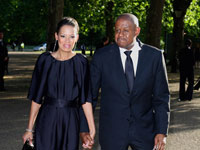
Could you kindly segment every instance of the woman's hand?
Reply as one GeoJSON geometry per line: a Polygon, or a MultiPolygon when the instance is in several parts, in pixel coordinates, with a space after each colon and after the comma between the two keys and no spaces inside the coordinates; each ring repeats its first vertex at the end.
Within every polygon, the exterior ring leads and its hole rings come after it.
{"type": "Polygon", "coordinates": [[[93,144],[94,146],[94,141],[91,137],[89,133],[85,132],[81,132],[80,135],[82,143],[82,147],[85,149],[87,149],[92,150],[93,144]]]}
{"type": "Polygon", "coordinates": [[[89,136],[91,140],[86,142],[86,143],[83,144],[84,149],[85,148],[87,148],[91,149],[90,147],[92,146],[89,146],[94,144],[95,131],[96,133],[94,119],[93,115],[92,104],[88,102],[86,102],[86,103],[82,105],[82,107],[84,111],[88,124],[89,128],[89,132],[90,131],[88,136],[89,136]]]}
{"type": "Polygon", "coordinates": [[[26,131],[22,137],[23,141],[24,144],[26,141],[29,141],[29,144],[32,145],[33,145],[33,140],[32,142],[33,138],[33,133],[31,132],[26,131]]]}
{"type": "Polygon", "coordinates": [[[37,116],[39,109],[41,105],[36,103],[37,102],[32,101],[31,106],[30,114],[29,118],[29,122],[25,133],[24,134],[22,138],[24,143],[28,140],[30,145],[34,144],[32,142],[33,137],[33,133],[34,131],[32,130],[34,125],[35,120],[37,116]]]}
{"type": "Polygon", "coordinates": [[[94,142],[95,132],[96,134],[95,127],[94,129],[90,129],[90,136],[94,142]]]}
{"type": "Polygon", "coordinates": [[[92,104],[88,102],[86,102],[86,103],[82,105],[82,107],[84,111],[88,124],[91,138],[94,140],[96,130],[95,129],[94,116],[93,115],[92,104]]]}

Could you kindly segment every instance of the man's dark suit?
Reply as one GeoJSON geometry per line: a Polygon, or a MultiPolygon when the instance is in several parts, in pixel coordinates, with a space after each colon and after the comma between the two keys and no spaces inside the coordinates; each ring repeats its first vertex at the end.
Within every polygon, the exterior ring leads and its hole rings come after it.
{"type": "Polygon", "coordinates": [[[3,78],[5,71],[5,58],[8,57],[8,52],[6,46],[4,42],[0,41],[0,90],[3,90],[4,88],[4,82],[3,78]]]}
{"type": "Polygon", "coordinates": [[[91,64],[91,76],[92,90],[94,98],[98,98],[99,88],[101,88],[100,114],[99,131],[99,139],[102,150],[125,150],[128,145],[133,145],[138,146],[138,149],[143,150],[153,150],[154,138],[156,134],[167,134],[169,119],[169,95],[168,84],[164,59],[161,51],[156,49],[153,47],[143,44],[138,40],[140,47],[137,70],[132,92],[129,92],[121,60],[119,48],[115,43],[98,50],[93,57],[91,64]]]}

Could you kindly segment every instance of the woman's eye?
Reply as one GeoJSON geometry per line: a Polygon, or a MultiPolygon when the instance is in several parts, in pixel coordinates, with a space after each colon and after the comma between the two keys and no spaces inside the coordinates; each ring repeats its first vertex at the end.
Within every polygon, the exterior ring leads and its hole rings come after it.
{"type": "Polygon", "coordinates": [[[71,38],[75,38],[75,36],[71,36],[71,38]]]}
{"type": "Polygon", "coordinates": [[[62,35],[60,36],[63,38],[66,36],[62,35]]]}
{"type": "Polygon", "coordinates": [[[116,33],[119,33],[121,31],[119,30],[115,30],[116,33]]]}

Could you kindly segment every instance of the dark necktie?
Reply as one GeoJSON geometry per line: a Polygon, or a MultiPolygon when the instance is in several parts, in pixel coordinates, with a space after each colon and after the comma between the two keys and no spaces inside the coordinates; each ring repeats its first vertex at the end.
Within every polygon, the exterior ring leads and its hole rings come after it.
{"type": "Polygon", "coordinates": [[[126,51],[123,53],[125,53],[127,57],[125,63],[125,73],[127,82],[129,89],[130,93],[132,91],[134,82],[134,72],[133,63],[131,58],[130,55],[132,51],[126,51]]]}

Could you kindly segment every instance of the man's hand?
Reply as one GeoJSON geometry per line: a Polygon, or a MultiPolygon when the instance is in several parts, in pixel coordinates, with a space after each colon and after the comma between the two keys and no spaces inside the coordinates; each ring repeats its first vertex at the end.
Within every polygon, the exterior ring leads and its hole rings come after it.
{"type": "Polygon", "coordinates": [[[154,149],[152,150],[164,150],[165,149],[166,141],[166,136],[163,134],[158,134],[155,136],[154,143],[154,149]]]}
{"type": "Polygon", "coordinates": [[[88,149],[92,149],[94,142],[94,140],[93,140],[88,132],[81,132],[80,135],[82,143],[83,148],[88,149]]]}

